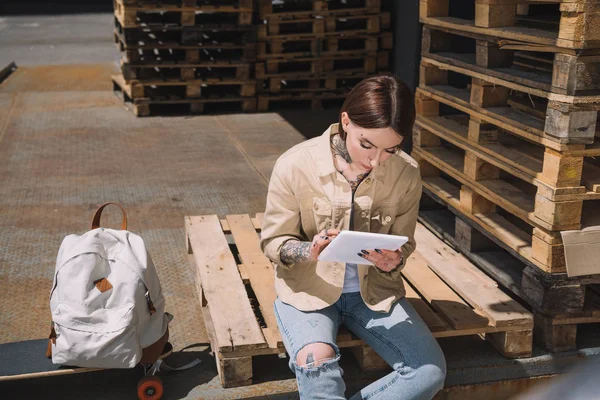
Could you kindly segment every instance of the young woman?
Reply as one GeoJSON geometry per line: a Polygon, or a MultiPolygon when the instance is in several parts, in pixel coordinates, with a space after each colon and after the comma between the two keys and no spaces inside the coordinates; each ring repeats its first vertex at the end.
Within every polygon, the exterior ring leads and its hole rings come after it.
{"type": "Polygon", "coordinates": [[[262,227],[261,248],[276,265],[276,292],[275,312],[284,343],[290,358],[290,367],[296,374],[301,399],[345,399],[345,385],[339,364],[340,354],[336,341],[338,329],[342,324],[376,351],[394,369],[391,373],[362,389],[351,399],[431,399],[443,386],[446,370],[443,353],[425,324],[407,300],[400,272],[407,258],[415,249],[414,233],[422,187],[418,166],[412,158],[400,150],[403,139],[411,133],[415,117],[414,99],[410,90],[403,82],[391,76],[383,75],[365,79],[354,87],[342,106],[338,124],[331,125],[321,136],[294,146],[278,159],[271,177],[262,227]],[[399,250],[362,249],[360,255],[375,266],[316,261],[320,253],[343,229],[407,236],[410,240],[399,250]]]}

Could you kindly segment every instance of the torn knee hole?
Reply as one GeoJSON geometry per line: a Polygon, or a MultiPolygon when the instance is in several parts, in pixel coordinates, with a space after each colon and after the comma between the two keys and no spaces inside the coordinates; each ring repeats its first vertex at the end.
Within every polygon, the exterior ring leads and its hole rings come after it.
{"type": "Polygon", "coordinates": [[[325,343],[312,343],[304,347],[297,353],[296,360],[296,364],[301,367],[309,366],[310,367],[315,367],[320,365],[327,361],[332,360],[336,358],[336,353],[332,346],[325,343]]]}

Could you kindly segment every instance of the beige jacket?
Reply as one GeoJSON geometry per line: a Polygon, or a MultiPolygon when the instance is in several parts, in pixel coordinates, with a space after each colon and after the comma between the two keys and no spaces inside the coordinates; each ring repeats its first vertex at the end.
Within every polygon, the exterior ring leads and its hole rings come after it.
{"type": "MultiPolygon", "coordinates": [[[[304,311],[319,310],[335,303],[341,295],[344,282],[345,264],[336,262],[306,262],[287,265],[280,260],[280,250],[283,244],[289,240],[310,241],[320,230],[328,228],[349,229],[352,193],[349,183],[334,167],[332,152],[330,148],[330,135],[338,133],[338,124],[333,124],[320,136],[296,145],[282,155],[276,162],[269,185],[266,208],[262,223],[261,248],[269,259],[276,263],[276,292],[282,301],[304,311]]],[[[422,186],[418,164],[404,152],[399,152],[374,169],[355,191],[354,230],[407,236],[410,240],[401,248],[405,261],[416,247],[414,235],[422,186]]],[[[388,273],[373,266],[358,265],[358,271],[361,295],[367,306],[375,311],[388,312],[395,301],[404,296],[405,292],[400,271],[403,265],[388,273]]]]}

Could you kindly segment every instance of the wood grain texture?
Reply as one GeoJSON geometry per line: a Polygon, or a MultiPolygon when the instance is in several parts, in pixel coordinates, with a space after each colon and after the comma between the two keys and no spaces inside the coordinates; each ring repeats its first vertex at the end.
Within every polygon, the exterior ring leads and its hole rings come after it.
{"type": "Polygon", "coordinates": [[[216,215],[187,217],[185,221],[187,234],[193,253],[195,263],[204,294],[208,304],[215,333],[215,351],[225,352],[229,351],[262,348],[267,346],[251,307],[234,258],[225,239],[219,220],[216,215]]]}

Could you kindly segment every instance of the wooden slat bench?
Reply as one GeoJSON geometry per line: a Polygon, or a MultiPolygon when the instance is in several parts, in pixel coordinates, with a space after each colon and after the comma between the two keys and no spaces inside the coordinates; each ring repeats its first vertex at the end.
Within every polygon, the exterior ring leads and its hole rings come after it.
{"type": "MultiPolygon", "coordinates": [[[[253,218],[246,215],[228,215],[222,221],[217,215],[185,216],[187,249],[195,272],[197,287],[202,306],[202,312],[223,387],[236,387],[252,383],[252,357],[273,354],[284,354],[285,350],[275,319],[273,303],[276,298],[274,287],[274,271],[272,263],[264,256],[259,246],[260,214],[253,218]]],[[[437,338],[470,335],[482,335],[507,358],[530,357],[532,349],[533,317],[529,312],[501,291],[494,282],[420,224],[415,234],[420,249],[411,255],[403,272],[406,281],[407,297],[437,338]]],[[[387,368],[382,359],[361,340],[343,328],[336,341],[341,348],[350,347],[363,370],[387,368]]]]}

